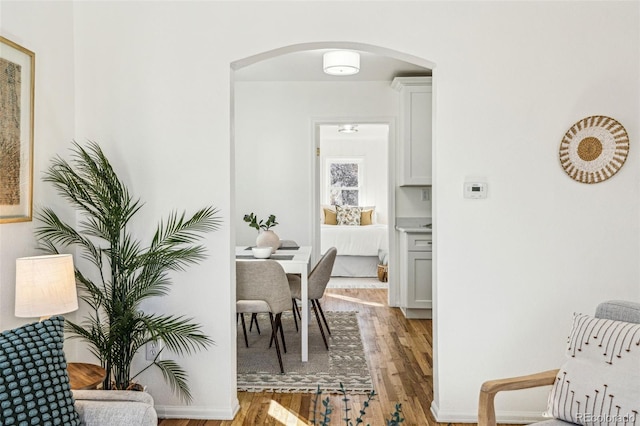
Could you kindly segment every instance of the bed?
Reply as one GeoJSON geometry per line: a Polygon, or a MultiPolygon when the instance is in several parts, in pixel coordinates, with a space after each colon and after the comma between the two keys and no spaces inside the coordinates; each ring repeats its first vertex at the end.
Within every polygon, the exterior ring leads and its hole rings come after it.
{"type": "Polygon", "coordinates": [[[388,252],[388,228],[386,224],[374,224],[362,226],[344,225],[333,225],[321,224],[321,252],[323,253],[331,247],[336,247],[338,255],[331,276],[358,277],[376,277],[380,250],[388,252]]]}

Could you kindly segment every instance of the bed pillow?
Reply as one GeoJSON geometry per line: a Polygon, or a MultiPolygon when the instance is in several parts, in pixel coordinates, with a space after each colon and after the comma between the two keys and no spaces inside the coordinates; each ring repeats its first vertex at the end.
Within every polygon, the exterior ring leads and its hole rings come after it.
{"type": "Polygon", "coordinates": [[[558,374],[549,397],[547,414],[555,418],[582,425],[598,423],[621,424],[633,424],[640,410],[640,353],[640,324],[603,319],[581,314],[575,314],[573,324],[569,338],[565,361],[558,374]]]}
{"type": "Polygon", "coordinates": [[[323,223],[329,225],[337,225],[337,220],[336,211],[328,208],[323,208],[323,214],[324,218],[323,223]]]}
{"type": "Polygon", "coordinates": [[[371,225],[374,223],[373,219],[375,210],[373,209],[366,209],[365,211],[364,207],[361,212],[360,225],[364,226],[367,225],[371,225]]]}
{"type": "Polygon", "coordinates": [[[74,401],[70,388],[65,357],[63,350],[63,329],[64,319],[59,316],[40,322],[26,325],[15,329],[2,332],[0,338],[0,424],[5,425],[13,424],[50,425],[79,425],[80,421],[74,407],[74,401]]]}
{"type": "Polygon", "coordinates": [[[351,206],[336,206],[337,224],[340,225],[359,226],[360,224],[361,211],[362,211],[361,207],[351,206]]]}

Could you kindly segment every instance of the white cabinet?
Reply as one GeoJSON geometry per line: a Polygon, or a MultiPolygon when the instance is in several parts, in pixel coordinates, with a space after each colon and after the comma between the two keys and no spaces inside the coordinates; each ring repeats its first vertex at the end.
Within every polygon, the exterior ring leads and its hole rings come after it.
{"type": "Polygon", "coordinates": [[[392,83],[392,87],[400,92],[399,155],[398,185],[403,186],[427,186],[432,185],[432,77],[396,77],[392,83]]]}
{"type": "Polygon", "coordinates": [[[401,271],[400,275],[401,291],[401,309],[407,318],[416,319],[432,318],[432,235],[428,233],[414,233],[402,232],[400,239],[401,259],[400,263],[401,271]]]}

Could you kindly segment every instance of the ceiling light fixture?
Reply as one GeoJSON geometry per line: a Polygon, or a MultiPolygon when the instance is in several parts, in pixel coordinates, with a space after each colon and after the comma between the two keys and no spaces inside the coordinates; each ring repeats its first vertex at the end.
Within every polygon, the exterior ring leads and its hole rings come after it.
{"type": "Polygon", "coordinates": [[[344,124],[338,126],[338,132],[341,133],[354,133],[358,132],[358,126],[353,124],[344,124]]]}
{"type": "Polygon", "coordinates": [[[332,75],[344,76],[357,74],[360,69],[360,55],[356,52],[345,50],[327,51],[323,56],[323,69],[325,73],[332,75]]]}

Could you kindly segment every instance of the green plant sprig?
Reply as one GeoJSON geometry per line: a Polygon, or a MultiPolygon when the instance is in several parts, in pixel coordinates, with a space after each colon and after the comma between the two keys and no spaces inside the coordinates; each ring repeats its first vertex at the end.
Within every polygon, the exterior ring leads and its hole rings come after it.
{"type": "MultiPolygon", "coordinates": [[[[330,398],[328,397],[323,400],[321,398],[323,392],[319,385],[315,394],[315,398],[312,400],[313,404],[311,412],[312,415],[311,424],[323,426],[327,426],[330,422],[330,416],[333,410],[330,404],[330,398]],[[324,411],[318,411],[318,402],[321,401],[324,411]],[[320,420],[317,419],[320,415],[320,420]]],[[[340,398],[344,405],[343,409],[344,413],[343,421],[346,426],[354,426],[349,413],[351,410],[348,406],[350,399],[344,386],[341,382],[338,393],[343,396],[340,398]]],[[[376,396],[375,389],[367,392],[367,400],[363,402],[363,406],[359,411],[359,415],[355,420],[355,425],[361,425],[364,423],[363,418],[366,414],[367,409],[376,396]]],[[[389,419],[385,419],[386,426],[397,426],[405,421],[402,415],[402,405],[396,402],[395,411],[391,414],[389,419]]]]}
{"type": "Polygon", "coordinates": [[[279,224],[277,223],[275,215],[271,214],[266,221],[262,220],[258,221],[257,215],[256,217],[253,212],[248,215],[244,214],[243,220],[248,223],[250,227],[254,228],[259,231],[262,229],[266,231],[275,226],[279,224]]]}

